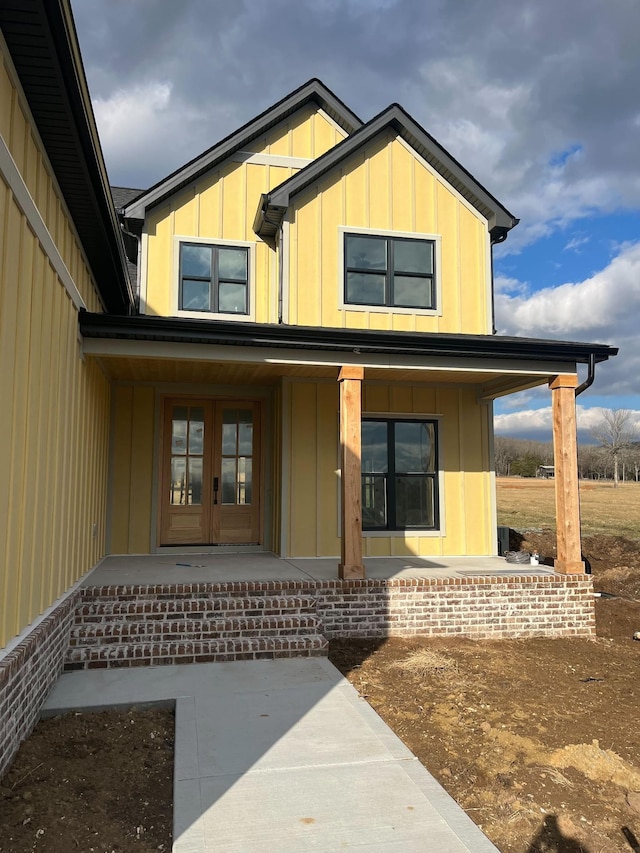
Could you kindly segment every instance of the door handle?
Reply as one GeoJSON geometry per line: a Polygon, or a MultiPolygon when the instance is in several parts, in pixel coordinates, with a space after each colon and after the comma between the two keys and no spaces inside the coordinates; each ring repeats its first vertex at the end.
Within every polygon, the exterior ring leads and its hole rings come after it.
{"type": "Polygon", "coordinates": [[[213,502],[215,506],[218,502],[217,497],[219,486],[219,480],[218,476],[213,478],[213,483],[214,499],[213,502]]]}

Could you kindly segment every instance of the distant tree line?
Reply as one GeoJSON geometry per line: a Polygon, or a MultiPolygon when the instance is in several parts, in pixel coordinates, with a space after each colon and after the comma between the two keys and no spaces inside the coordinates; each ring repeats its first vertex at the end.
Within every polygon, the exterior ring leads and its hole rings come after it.
{"type": "MultiPolygon", "coordinates": [[[[495,455],[496,475],[503,476],[535,477],[540,466],[554,464],[552,442],[545,442],[496,436],[495,441],[495,455]]],[[[614,479],[615,460],[607,448],[592,444],[579,444],[578,449],[578,464],[580,477],[588,479],[614,479]]],[[[618,454],[618,469],[620,481],[632,481],[640,482],[640,443],[635,443],[618,454]]]]}

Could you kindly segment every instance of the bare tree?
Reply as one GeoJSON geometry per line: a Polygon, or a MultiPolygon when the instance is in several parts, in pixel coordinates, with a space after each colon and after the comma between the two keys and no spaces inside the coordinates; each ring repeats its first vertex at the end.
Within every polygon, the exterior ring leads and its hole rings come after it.
{"type": "Polygon", "coordinates": [[[638,430],[632,420],[632,414],[629,410],[622,409],[618,410],[603,410],[601,422],[590,430],[591,435],[606,451],[613,461],[614,487],[617,487],[619,480],[618,464],[622,453],[627,449],[631,447],[638,434],[638,430]]]}

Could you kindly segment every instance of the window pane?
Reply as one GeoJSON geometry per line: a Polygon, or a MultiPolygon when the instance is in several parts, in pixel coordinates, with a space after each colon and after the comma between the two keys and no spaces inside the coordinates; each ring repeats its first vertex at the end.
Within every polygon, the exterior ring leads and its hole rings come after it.
{"type": "Polygon", "coordinates": [[[394,275],[394,281],[393,304],[399,307],[403,306],[428,308],[433,306],[432,280],[429,278],[421,278],[402,275],[394,275]]]}
{"type": "Polygon", "coordinates": [[[206,311],[210,310],[210,285],[208,281],[203,281],[188,279],[183,279],[182,283],[181,310],[206,311]]]}
{"type": "Polygon", "coordinates": [[[245,249],[236,249],[218,248],[218,276],[220,280],[225,280],[230,279],[236,281],[247,282],[247,265],[248,251],[245,249]]]}
{"type": "Polygon", "coordinates": [[[253,435],[252,414],[252,410],[240,410],[239,417],[238,453],[242,455],[252,455],[253,451],[253,435]]]}
{"type": "Polygon", "coordinates": [[[188,409],[185,407],[173,407],[172,420],[172,444],[171,453],[179,455],[187,453],[187,429],[188,409]]]}
{"type": "Polygon", "coordinates": [[[190,410],[189,435],[189,454],[203,454],[204,432],[204,411],[202,407],[192,407],[190,410]]]}
{"type": "Polygon", "coordinates": [[[361,423],[361,459],[362,473],[386,473],[388,469],[387,438],[388,427],[386,422],[366,420],[361,423]]]}
{"type": "Polygon", "coordinates": [[[236,504],[236,458],[226,459],[222,460],[222,504],[236,504]]]}
{"type": "Polygon", "coordinates": [[[362,477],[362,524],[364,528],[386,528],[387,522],[386,477],[364,474],[362,477]]]}
{"type": "Polygon", "coordinates": [[[211,277],[211,258],[212,250],[210,246],[182,244],[181,249],[181,275],[184,277],[211,277]]]}
{"type": "Polygon", "coordinates": [[[202,457],[190,457],[188,461],[188,472],[189,476],[188,483],[188,504],[193,505],[202,505],[202,492],[203,462],[202,457]]]}
{"type": "Polygon", "coordinates": [[[379,274],[347,273],[345,302],[354,304],[385,305],[385,276],[379,274]]]}
{"type": "Polygon", "coordinates": [[[222,435],[222,454],[226,456],[235,456],[237,452],[237,410],[225,410],[223,418],[222,435]]]}
{"type": "Polygon", "coordinates": [[[397,476],[395,480],[396,492],[396,505],[395,510],[397,528],[426,528],[435,526],[434,478],[422,476],[397,476]]]}
{"type": "Polygon", "coordinates": [[[397,421],[395,425],[395,469],[397,473],[423,473],[435,471],[435,453],[434,430],[433,424],[397,421]]]}
{"type": "Polygon", "coordinates": [[[348,235],[346,238],[346,266],[350,268],[378,270],[386,270],[387,266],[386,249],[386,240],[383,238],[378,238],[362,237],[354,235],[348,235]]]}
{"type": "Polygon", "coordinates": [[[394,240],[394,272],[433,274],[433,244],[428,242],[415,241],[411,240],[394,240]]]}
{"type": "Polygon", "coordinates": [[[170,505],[186,505],[186,457],[172,457],[171,462],[170,505]]]}
{"type": "Polygon", "coordinates": [[[246,284],[240,284],[224,282],[220,282],[218,292],[218,310],[222,313],[228,313],[247,314],[247,289],[246,284]]]}
{"type": "Polygon", "coordinates": [[[237,503],[241,505],[250,505],[252,502],[252,462],[251,458],[243,457],[238,457],[238,488],[237,503]]]}

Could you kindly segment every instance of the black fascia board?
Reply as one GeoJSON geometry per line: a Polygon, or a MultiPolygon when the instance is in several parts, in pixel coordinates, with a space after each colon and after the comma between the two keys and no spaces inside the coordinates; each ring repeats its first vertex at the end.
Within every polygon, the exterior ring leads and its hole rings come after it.
{"type": "Polygon", "coordinates": [[[162,317],[143,315],[120,317],[83,312],[79,316],[80,333],[87,338],[162,341],[172,343],[195,343],[220,346],[267,347],[340,352],[362,354],[412,355],[424,357],[449,356],[464,358],[517,359],[536,361],[558,361],[568,363],[587,363],[592,355],[598,363],[618,354],[618,349],[609,345],[502,336],[435,333],[416,333],[337,328],[325,328],[162,317]]]}
{"type": "Polygon", "coordinates": [[[246,145],[272,128],[308,103],[313,102],[322,108],[348,133],[352,133],[361,127],[363,123],[340,99],[317,78],[313,78],[292,92],[208,149],[189,161],[142,193],[124,208],[126,218],[143,219],[147,208],[156,206],[178,190],[197,179],[203,173],[210,170],[246,145]]]}
{"type": "Polygon", "coordinates": [[[79,50],[73,18],[68,0],[4,0],[0,5],[0,25],[33,117],[70,214],[76,228],[104,306],[109,312],[128,313],[134,303],[119,226],[112,200],[79,50]]]}
{"type": "Polygon", "coordinates": [[[414,150],[428,162],[487,219],[490,232],[498,229],[504,234],[520,222],[448,152],[398,104],[392,104],[352,134],[320,157],[262,197],[254,225],[259,236],[272,237],[279,224],[274,213],[288,209],[291,198],[301,192],[386,129],[391,128],[403,138],[414,150]]]}

